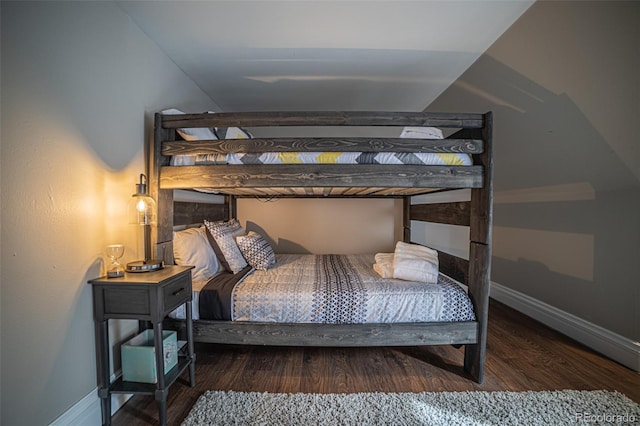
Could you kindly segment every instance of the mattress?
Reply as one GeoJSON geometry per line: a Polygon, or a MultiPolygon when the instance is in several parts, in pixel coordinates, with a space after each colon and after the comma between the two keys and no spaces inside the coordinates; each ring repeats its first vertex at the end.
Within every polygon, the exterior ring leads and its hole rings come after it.
{"type": "Polygon", "coordinates": [[[237,165],[260,164],[381,164],[404,165],[448,165],[465,166],[472,165],[471,155],[459,153],[418,153],[368,152],[265,152],[263,153],[239,153],[217,154],[185,155],[172,156],[170,165],[175,166],[208,165],[237,165]]]}
{"type": "MultiPolygon", "coordinates": [[[[346,324],[475,321],[472,303],[463,288],[455,281],[440,273],[437,283],[428,283],[382,278],[373,270],[374,254],[350,255],[316,255],[282,254],[277,257],[276,266],[265,271],[259,271],[248,268],[237,274],[222,273],[206,283],[194,283],[193,319],[227,320],[253,322],[346,324]]],[[[170,315],[175,318],[184,318],[184,307],[180,308],[170,315]]]]}
{"type": "MultiPolygon", "coordinates": [[[[190,155],[173,155],[170,161],[170,166],[217,165],[278,164],[378,164],[401,165],[472,165],[472,159],[470,155],[462,153],[429,153],[419,152],[415,153],[405,152],[400,153],[388,152],[274,152],[252,153],[221,153],[190,155]]],[[[242,128],[230,128],[221,133],[222,129],[178,129],[178,133],[186,140],[247,139],[254,137],[242,128]]],[[[432,127],[404,127],[398,138],[434,140],[443,139],[443,134],[440,129],[432,127]]],[[[168,110],[163,113],[173,114],[182,112],[178,110],[168,110]]]]}

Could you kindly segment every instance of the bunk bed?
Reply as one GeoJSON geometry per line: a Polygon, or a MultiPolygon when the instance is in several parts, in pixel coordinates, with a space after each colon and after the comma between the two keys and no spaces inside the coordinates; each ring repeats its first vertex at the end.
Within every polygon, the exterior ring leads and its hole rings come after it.
{"type": "MultiPolygon", "coordinates": [[[[173,264],[173,235],[176,226],[236,218],[236,198],[242,197],[394,197],[403,199],[403,241],[411,244],[411,221],[419,221],[469,226],[469,261],[439,250],[437,254],[440,273],[464,284],[475,316],[473,320],[426,322],[361,323],[285,323],[199,319],[194,322],[193,332],[196,341],[229,344],[313,346],[412,346],[449,344],[464,347],[464,369],[471,378],[481,383],[483,379],[487,328],[491,254],[492,192],[492,113],[474,114],[409,112],[256,112],[185,114],[156,114],[153,143],[150,150],[149,181],[151,194],[158,202],[158,220],[152,235],[155,256],[173,264]],[[300,164],[300,155],[321,153],[353,153],[360,158],[386,154],[409,157],[425,154],[449,154],[467,156],[469,161],[463,164],[427,164],[396,161],[391,164],[353,161],[349,164],[300,164]],[[315,130],[312,137],[284,136],[241,139],[219,138],[222,129],[250,129],[258,136],[262,127],[315,130]],[[411,197],[470,187],[470,201],[432,204],[414,204],[411,197]],[[224,204],[174,202],[174,189],[205,191],[224,195],[224,204]],[[439,128],[451,134],[442,139],[399,136],[401,129],[439,128]],[[280,159],[294,157],[290,164],[272,164],[267,161],[247,161],[229,160],[230,156],[245,154],[252,158],[270,154],[280,159]],[[352,135],[354,129],[367,129],[366,136],[323,136],[323,130],[339,128],[352,135]],[[185,131],[211,130],[215,137],[185,137],[185,131]],[[205,159],[200,161],[175,162],[177,158],[205,159]]],[[[170,320],[175,328],[180,321],[170,320]]]]}

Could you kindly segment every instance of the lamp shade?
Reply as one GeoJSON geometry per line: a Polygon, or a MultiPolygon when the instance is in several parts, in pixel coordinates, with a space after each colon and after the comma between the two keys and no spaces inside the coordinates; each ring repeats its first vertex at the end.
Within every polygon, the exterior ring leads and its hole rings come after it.
{"type": "Polygon", "coordinates": [[[147,195],[141,194],[133,194],[131,200],[129,209],[130,213],[131,223],[139,225],[151,225],[156,223],[156,205],[154,200],[147,195]]]}
{"type": "Polygon", "coordinates": [[[151,225],[156,223],[156,202],[147,193],[146,176],[143,174],[140,175],[140,183],[136,185],[136,193],[132,195],[129,205],[129,209],[130,223],[141,225],[151,225]]]}

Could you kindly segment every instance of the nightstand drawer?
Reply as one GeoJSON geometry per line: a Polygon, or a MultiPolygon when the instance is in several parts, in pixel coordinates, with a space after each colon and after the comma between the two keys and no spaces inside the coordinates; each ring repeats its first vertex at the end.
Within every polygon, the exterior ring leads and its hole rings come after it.
{"type": "Polygon", "coordinates": [[[163,288],[164,304],[165,311],[171,311],[191,298],[191,288],[192,290],[190,271],[189,271],[181,276],[176,278],[163,288]]]}
{"type": "Polygon", "coordinates": [[[115,287],[104,289],[104,313],[108,315],[110,314],[141,315],[151,315],[151,306],[148,289],[140,287],[126,288],[120,288],[115,287]]]}

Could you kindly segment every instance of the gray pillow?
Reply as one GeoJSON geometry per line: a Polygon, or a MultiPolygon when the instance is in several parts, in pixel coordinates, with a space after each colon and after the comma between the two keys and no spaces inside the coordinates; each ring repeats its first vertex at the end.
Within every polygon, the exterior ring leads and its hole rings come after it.
{"type": "Polygon", "coordinates": [[[251,230],[247,235],[239,236],[236,237],[236,242],[242,254],[248,263],[254,268],[258,270],[266,270],[273,266],[276,262],[276,258],[273,249],[263,236],[251,230]]]}
{"type": "MultiPolygon", "coordinates": [[[[240,223],[235,218],[228,221],[219,221],[213,222],[205,220],[205,226],[213,238],[224,260],[220,259],[226,269],[234,273],[239,272],[247,266],[247,262],[240,251],[234,237],[244,235],[244,230],[240,223]]],[[[215,246],[213,251],[216,251],[215,246]]]]}

